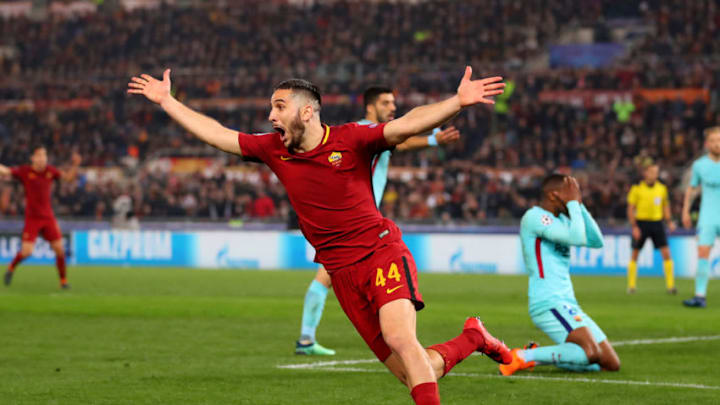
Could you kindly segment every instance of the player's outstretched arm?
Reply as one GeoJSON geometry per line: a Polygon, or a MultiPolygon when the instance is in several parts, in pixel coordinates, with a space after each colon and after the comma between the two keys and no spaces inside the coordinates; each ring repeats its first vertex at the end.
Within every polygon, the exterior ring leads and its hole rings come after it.
{"type": "Polygon", "coordinates": [[[443,124],[460,112],[463,108],[478,104],[494,104],[492,97],[503,93],[504,83],[501,83],[502,77],[497,76],[478,80],[471,80],[472,68],[468,65],[455,96],[440,102],[417,107],[401,117],[391,121],[384,126],[384,135],[389,145],[398,145],[413,135],[424,133],[443,124]]]}
{"type": "Polygon", "coordinates": [[[143,74],[138,77],[133,77],[129,83],[127,93],[143,95],[151,101],[160,105],[167,114],[187,130],[206,143],[218,149],[231,153],[240,155],[241,151],[238,141],[238,132],[225,127],[215,120],[191,109],[181,103],[171,95],[170,69],[166,69],[163,74],[163,81],[158,80],[147,74],[143,74]]]}
{"type": "Polygon", "coordinates": [[[430,140],[434,135],[426,136],[415,136],[408,138],[403,142],[396,146],[396,151],[409,151],[421,149],[433,146],[439,146],[453,143],[459,140],[460,133],[453,125],[441,131],[437,132],[434,136],[435,141],[433,142],[430,140]]]}

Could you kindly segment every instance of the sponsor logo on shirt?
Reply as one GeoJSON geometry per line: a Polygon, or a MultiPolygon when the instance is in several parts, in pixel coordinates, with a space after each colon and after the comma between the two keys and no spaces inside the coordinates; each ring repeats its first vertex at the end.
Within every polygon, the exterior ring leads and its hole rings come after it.
{"type": "Polygon", "coordinates": [[[46,175],[45,175],[47,179],[49,179],[53,176],[52,175],[50,172],[46,172],[46,175]]]}
{"type": "Polygon", "coordinates": [[[31,171],[28,175],[29,180],[30,179],[33,179],[37,176],[33,173],[31,171]]]}
{"type": "Polygon", "coordinates": [[[339,167],[342,161],[342,153],[340,152],[333,152],[328,156],[328,161],[335,167],[339,167]]]}

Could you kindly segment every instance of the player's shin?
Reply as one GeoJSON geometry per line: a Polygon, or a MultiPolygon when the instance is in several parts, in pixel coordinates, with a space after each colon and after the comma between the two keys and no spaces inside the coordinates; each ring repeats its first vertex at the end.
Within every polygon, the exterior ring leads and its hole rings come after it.
{"type": "Polygon", "coordinates": [[[629,292],[633,292],[636,288],[637,276],[637,261],[631,260],[628,265],[627,272],[627,287],[629,292]]]}
{"type": "Polygon", "coordinates": [[[311,343],[315,341],[315,333],[321,319],[329,289],[314,279],[307,291],[304,302],[302,321],[301,337],[300,338],[301,343],[311,343]]]}
{"type": "Polygon", "coordinates": [[[663,263],[663,268],[665,277],[666,285],[666,289],[669,291],[675,288],[674,275],[674,265],[672,260],[665,260],[663,263]]]}
{"type": "Polygon", "coordinates": [[[709,260],[701,258],[702,259],[698,259],[696,279],[695,280],[695,295],[701,297],[705,297],[707,290],[710,268],[709,264],[709,260]]]}
{"type": "Polygon", "coordinates": [[[56,265],[61,284],[63,285],[67,283],[66,274],[66,262],[65,255],[63,254],[57,254],[56,257],[56,265]]]}
{"type": "Polygon", "coordinates": [[[13,272],[15,269],[26,257],[22,255],[22,252],[18,252],[10,264],[8,268],[9,272],[13,272]]]}
{"type": "Polygon", "coordinates": [[[435,381],[426,383],[419,384],[412,388],[411,395],[413,399],[415,404],[420,405],[440,405],[440,398],[439,394],[438,385],[435,381]]]}
{"type": "Polygon", "coordinates": [[[524,350],[521,354],[522,358],[527,362],[534,361],[543,364],[558,364],[562,363],[566,364],[583,365],[589,364],[588,358],[583,348],[576,344],[568,342],[553,346],[538,347],[534,349],[524,350]]]}

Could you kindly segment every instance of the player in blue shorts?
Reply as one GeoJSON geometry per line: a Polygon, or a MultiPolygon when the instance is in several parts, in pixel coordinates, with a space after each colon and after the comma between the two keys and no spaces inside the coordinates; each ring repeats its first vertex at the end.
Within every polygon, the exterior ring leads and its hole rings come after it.
{"type": "Polygon", "coordinates": [[[687,228],[691,227],[690,207],[694,199],[701,191],[702,195],[699,217],[697,224],[698,250],[698,260],[695,283],[695,297],[682,301],[685,306],[692,307],[705,308],[707,288],[710,275],[710,253],[716,237],[720,236],[720,127],[712,127],[705,130],[706,146],[708,154],[695,161],[692,167],[692,175],[690,185],[686,190],[683,207],[682,218],[683,226],[687,228]]]}
{"type": "MultiPolygon", "coordinates": [[[[315,334],[322,315],[326,299],[331,283],[330,277],[321,265],[306,293],[304,304],[300,339],[296,343],[296,354],[315,355],[334,355],[335,351],[324,347],[316,342],[315,334]]],[[[387,122],[395,118],[396,106],[392,88],[379,86],[373,86],[365,90],[363,97],[366,115],[364,119],[357,122],[362,125],[369,125],[387,122]]],[[[436,128],[431,134],[412,137],[395,147],[395,151],[408,151],[448,144],[459,140],[459,131],[451,126],[443,130],[436,128]]],[[[376,204],[379,209],[387,182],[388,171],[391,151],[385,151],[374,157],[372,164],[372,185],[376,204]]]]}
{"type": "Polygon", "coordinates": [[[529,209],[522,218],[520,234],[525,265],[529,273],[529,313],[534,324],[551,338],[557,345],[542,347],[533,344],[523,349],[513,349],[513,363],[499,366],[501,373],[507,376],[536,365],[555,365],[561,368],[574,371],[618,371],[621,362],[603,331],[580,307],[575,297],[569,271],[571,246],[585,246],[598,249],[603,246],[603,236],[598,226],[582,203],[579,187],[575,179],[566,175],[552,174],[542,182],[542,195],[540,205],[529,209]]]}

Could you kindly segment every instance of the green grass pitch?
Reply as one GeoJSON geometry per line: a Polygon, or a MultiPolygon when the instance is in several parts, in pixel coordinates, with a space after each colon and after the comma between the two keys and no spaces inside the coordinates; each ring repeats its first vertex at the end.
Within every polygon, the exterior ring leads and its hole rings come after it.
{"type": "MultiPolygon", "coordinates": [[[[54,267],[21,266],[11,287],[0,287],[0,404],[412,404],[407,391],[379,363],[354,361],[372,359],[372,355],[343,314],[334,296],[330,295],[318,333],[319,342],[339,352],[333,359],[295,356],[292,351],[299,331],[302,301],[313,272],[215,271],[176,269],[79,267],[70,269],[71,291],[59,291],[54,267]],[[305,368],[287,369],[278,366],[313,363],[305,368]],[[316,365],[327,360],[348,362],[342,364],[316,365]]],[[[679,280],[679,296],[666,296],[662,279],[641,278],[637,295],[625,295],[624,279],[615,277],[575,277],[576,293],[583,309],[596,320],[614,343],[650,338],[645,344],[626,344],[616,348],[623,365],[619,373],[572,374],[548,366],[518,374],[519,378],[500,378],[495,363],[478,355],[461,362],[439,385],[444,404],[567,404],[588,403],[635,404],[720,403],[720,374],[717,370],[720,327],[720,298],[717,280],[711,283],[708,309],[684,309],[679,302],[692,294],[692,280],[679,280]],[[659,343],[655,339],[705,336],[714,339],[659,343]]],[[[480,314],[492,333],[517,347],[532,339],[546,345],[551,342],[533,326],[527,314],[526,278],[517,276],[420,274],[420,287],[428,307],[418,314],[418,334],[423,345],[444,341],[457,335],[466,316],[480,314]]]]}

